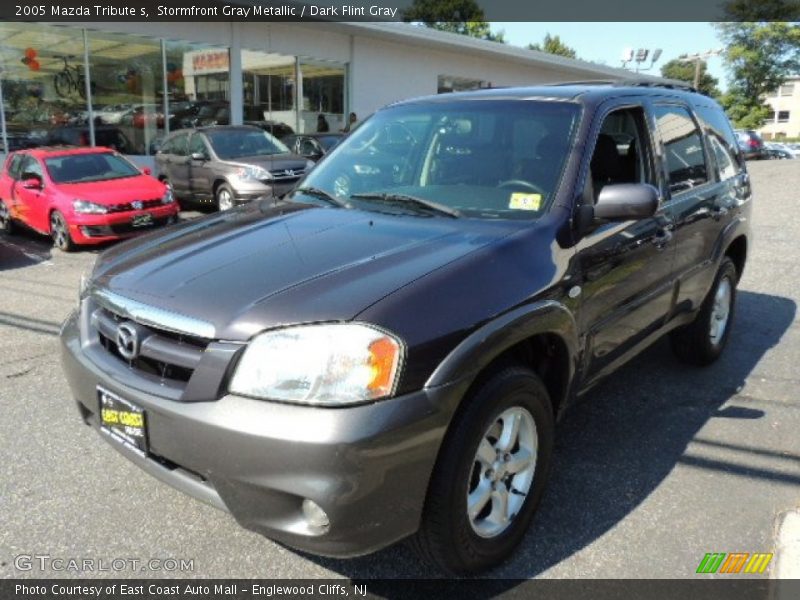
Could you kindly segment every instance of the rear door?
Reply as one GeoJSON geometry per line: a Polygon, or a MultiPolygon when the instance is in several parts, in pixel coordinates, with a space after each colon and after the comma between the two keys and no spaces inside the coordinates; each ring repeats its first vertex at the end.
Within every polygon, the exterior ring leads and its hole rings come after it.
{"type": "Polygon", "coordinates": [[[694,115],[686,105],[656,105],[655,111],[665,159],[665,175],[669,183],[667,191],[668,202],[675,218],[675,237],[678,249],[675,268],[679,285],[676,297],[676,313],[694,310],[701,304],[714,278],[712,259],[715,245],[724,226],[730,221],[731,215],[749,196],[749,181],[735,136],[721,110],[710,106],[697,109],[694,115]]]}

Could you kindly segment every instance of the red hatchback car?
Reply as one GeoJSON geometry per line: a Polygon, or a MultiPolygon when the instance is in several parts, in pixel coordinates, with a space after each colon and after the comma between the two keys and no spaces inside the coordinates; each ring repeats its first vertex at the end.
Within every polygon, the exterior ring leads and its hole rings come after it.
{"type": "Polygon", "coordinates": [[[64,251],[72,250],[76,245],[95,244],[130,236],[159,225],[175,222],[179,208],[168,188],[113,150],[106,148],[43,148],[11,152],[0,175],[0,228],[10,232],[18,222],[52,238],[55,246],[64,251]]]}

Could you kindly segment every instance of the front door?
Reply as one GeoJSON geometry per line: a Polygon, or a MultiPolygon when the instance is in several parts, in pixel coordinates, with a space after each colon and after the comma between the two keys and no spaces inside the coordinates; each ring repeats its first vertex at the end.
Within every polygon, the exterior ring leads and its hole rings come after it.
{"type": "MultiPolygon", "coordinates": [[[[673,290],[674,243],[672,237],[673,222],[671,214],[661,205],[653,217],[632,221],[601,224],[584,236],[577,247],[582,279],[580,326],[586,341],[586,353],[583,364],[585,380],[589,383],[619,362],[642,341],[662,326],[671,306],[673,290]]],[[[633,104],[611,111],[603,119],[596,136],[584,198],[585,203],[595,201],[605,186],[623,183],[647,183],[659,187],[653,140],[646,125],[645,106],[633,104]]]]}
{"type": "Polygon", "coordinates": [[[203,138],[202,134],[196,132],[191,135],[189,143],[189,154],[190,158],[189,169],[189,177],[190,193],[193,200],[210,200],[213,196],[213,173],[211,168],[210,153],[203,138]],[[197,158],[198,155],[203,158],[197,158]]]}

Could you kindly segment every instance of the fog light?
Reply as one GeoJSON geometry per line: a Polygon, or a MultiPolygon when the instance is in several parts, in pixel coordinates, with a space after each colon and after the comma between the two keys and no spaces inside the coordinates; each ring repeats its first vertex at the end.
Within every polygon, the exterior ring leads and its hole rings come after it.
{"type": "Polygon", "coordinates": [[[322,508],[310,499],[304,499],[302,505],[303,514],[309,525],[315,528],[326,529],[329,527],[329,518],[322,508]]]}

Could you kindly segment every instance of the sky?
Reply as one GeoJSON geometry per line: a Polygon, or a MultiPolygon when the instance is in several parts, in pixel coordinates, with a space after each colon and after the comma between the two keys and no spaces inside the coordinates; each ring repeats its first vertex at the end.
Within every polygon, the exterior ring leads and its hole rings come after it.
{"type": "MultiPolygon", "coordinates": [[[[559,23],[527,22],[493,22],[492,31],[504,30],[507,43],[521,46],[542,41],[546,33],[559,36],[564,43],[575,49],[578,58],[603,63],[609,66],[620,67],[624,48],[648,48],[652,50],[658,48],[663,50],[661,57],[649,73],[659,75],[661,65],[682,54],[692,54],[720,48],[722,44],[711,24],[695,22],[671,23],[667,22],[649,23],[623,23],[577,22],[559,23]]],[[[708,62],[709,72],[719,80],[721,90],[726,88],[726,76],[721,57],[711,57],[708,62]]],[[[643,66],[649,66],[649,59],[643,66]]]]}

